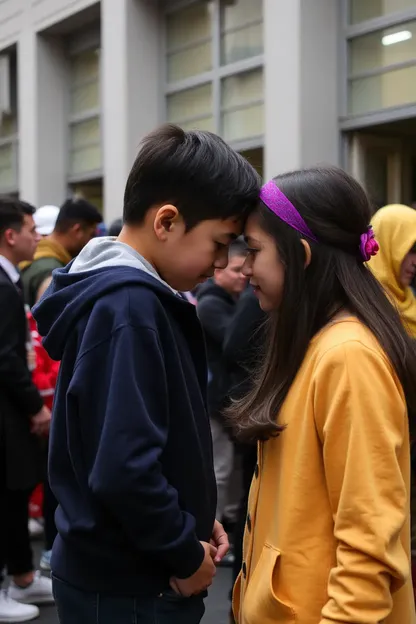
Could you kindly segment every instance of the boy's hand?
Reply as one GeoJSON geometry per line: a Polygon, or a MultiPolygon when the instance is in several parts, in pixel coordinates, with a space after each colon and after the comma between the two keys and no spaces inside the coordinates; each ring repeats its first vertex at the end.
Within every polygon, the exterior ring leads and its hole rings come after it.
{"type": "Polygon", "coordinates": [[[40,411],[35,415],[31,419],[31,432],[35,434],[40,436],[49,434],[49,432],[51,417],[51,413],[49,409],[44,405],[40,411]]]}
{"type": "Polygon", "coordinates": [[[220,563],[229,550],[229,541],[227,533],[225,531],[223,525],[219,521],[215,520],[211,541],[211,544],[216,547],[217,551],[214,561],[217,565],[220,563]]]}
{"type": "Polygon", "coordinates": [[[170,581],[170,586],[174,591],[182,596],[187,597],[199,594],[206,590],[212,583],[216,572],[216,568],[213,561],[217,553],[217,549],[213,546],[205,542],[201,542],[202,545],[205,551],[205,557],[200,567],[191,577],[184,579],[172,578],[170,581]]]}

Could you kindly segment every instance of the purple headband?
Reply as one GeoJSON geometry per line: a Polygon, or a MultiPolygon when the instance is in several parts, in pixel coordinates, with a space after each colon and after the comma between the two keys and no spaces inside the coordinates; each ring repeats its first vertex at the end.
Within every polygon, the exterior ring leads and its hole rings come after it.
{"type": "MultiPolygon", "coordinates": [[[[272,179],[262,187],[260,191],[260,199],[270,210],[284,222],[307,238],[311,239],[315,242],[319,242],[295,207],[273,181],[272,179]]],[[[373,229],[370,225],[364,234],[361,235],[359,249],[364,262],[368,262],[372,256],[376,255],[379,250],[379,246],[374,235],[373,229]]]]}
{"type": "Polygon", "coordinates": [[[276,185],[272,179],[262,187],[260,191],[260,198],[263,203],[283,221],[306,237],[318,243],[318,240],[294,206],[278,187],[276,185]]]}

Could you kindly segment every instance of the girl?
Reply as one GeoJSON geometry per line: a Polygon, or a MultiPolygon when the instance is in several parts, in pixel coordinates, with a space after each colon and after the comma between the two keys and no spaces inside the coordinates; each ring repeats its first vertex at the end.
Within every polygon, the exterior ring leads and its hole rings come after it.
{"type": "Polygon", "coordinates": [[[241,440],[259,439],[259,452],[250,497],[246,528],[243,567],[234,592],[234,612],[239,624],[412,624],[416,621],[410,576],[409,492],[410,480],[409,417],[416,408],[416,354],[397,314],[365,263],[379,248],[370,227],[371,209],[367,196],[358,183],[340,169],[316,168],[279,176],[263,187],[257,212],[248,219],[246,237],[251,251],[244,270],[257,294],[261,308],[272,316],[268,349],[255,389],[231,410],[241,440]]]}

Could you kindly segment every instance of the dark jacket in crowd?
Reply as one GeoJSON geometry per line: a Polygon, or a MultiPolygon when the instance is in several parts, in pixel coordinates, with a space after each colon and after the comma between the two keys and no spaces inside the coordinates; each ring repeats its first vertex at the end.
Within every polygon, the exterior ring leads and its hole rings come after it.
{"type": "Polygon", "coordinates": [[[22,295],[0,266],[0,433],[0,442],[1,482],[10,489],[28,490],[36,486],[42,476],[41,471],[42,462],[39,438],[30,432],[30,417],[39,412],[43,405],[43,401],[37,389],[32,382],[31,374],[28,368],[26,345],[28,338],[28,328],[22,295]]]}
{"type": "Polygon", "coordinates": [[[226,328],[223,345],[223,352],[230,374],[231,398],[238,398],[247,394],[250,389],[253,378],[253,374],[261,357],[261,349],[263,344],[266,315],[260,308],[258,300],[251,287],[248,287],[241,296],[236,306],[232,320],[226,328]]]}
{"type": "Polygon", "coordinates": [[[104,239],[90,243],[79,258],[95,245],[102,245],[105,253],[130,254],[129,266],[111,266],[71,273],[71,266],[55,271],[53,281],[43,300],[34,310],[40,333],[47,336],[43,343],[52,358],[61,360],[52,424],[49,469],[51,487],[59,503],[56,519],[58,535],[54,545],[52,560],[53,573],[68,583],[86,590],[136,595],[155,595],[168,588],[170,576],[187,577],[197,570],[205,554],[199,540],[210,541],[215,517],[216,489],[213,469],[210,429],[205,400],[207,372],[202,331],[194,308],[152,275],[134,267],[133,249],[127,252],[104,239]]]}
{"type": "Polygon", "coordinates": [[[220,417],[230,391],[230,372],[223,354],[223,344],[228,326],[234,314],[236,299],[212,280],[208,281],[197,290],[197,312],[203,328],[206,342],[209,372],[208,399],[209,412],[211,417],[220,417]]]}

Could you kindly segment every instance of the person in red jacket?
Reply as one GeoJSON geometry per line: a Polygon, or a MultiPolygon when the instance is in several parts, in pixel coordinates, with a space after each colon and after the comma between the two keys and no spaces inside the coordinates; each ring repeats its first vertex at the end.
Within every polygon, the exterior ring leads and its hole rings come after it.
{"type": "MultiPolygon", "coordinates": [[[[42,344],[41,338],[38,332],[36,321],[33,317],[29,308],[27,308],[27,314],[30,336],[30,343],[28,346],[29,367],[32,372],[32,379],[44,401],[44,404],[52,411],[53,401],[59,368],[59,363],[51,359],[42,344]]],[[[57,504],[54,496],[50,489],[46,475],[43,485],[43,510],[45,541],[45,549],[42,554],[40,565],[41,569],[46,570],[50,570],[50,559],[53,542],[56,536],[56,529],[54,520],[54,516],[57,504]]],[[[46,290],[52,278],[48,277],[43,283],[39,290],[39,300],[46,290]]]]}

